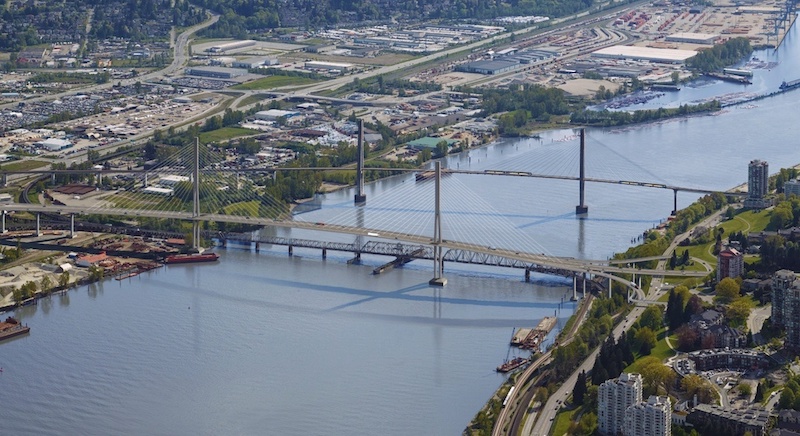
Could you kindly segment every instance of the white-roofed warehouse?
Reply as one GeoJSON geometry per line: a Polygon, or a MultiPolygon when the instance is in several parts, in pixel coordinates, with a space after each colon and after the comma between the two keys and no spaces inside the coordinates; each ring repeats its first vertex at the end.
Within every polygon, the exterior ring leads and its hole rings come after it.
{"type": "Polygon", "coordinates": [[[592,53],[592,57],[601,58],[637,60],[642,60],[661,63],[678,64],[682,64],[688,59],[696,55],[697,51],[689,50],[664,49],[634,46],[613,46],[600,49],[592,53]]]}

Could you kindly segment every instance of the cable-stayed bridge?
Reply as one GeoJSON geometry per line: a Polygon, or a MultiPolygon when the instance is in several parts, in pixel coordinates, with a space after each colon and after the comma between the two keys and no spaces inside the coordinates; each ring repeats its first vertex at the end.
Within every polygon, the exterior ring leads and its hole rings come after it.
{"type": "MultiPolygon", "coordinates": [[[[12,203],[4,205],[4,210],[70,215],[93,214],[118,216],[133,220],[152,218],[183,220],[193,222],[194,242],[200,241],[203,229],[226,227],[222,223],[294,229],[311,233],[309,237],[274,239],[251,234],[249,239],[254,242],[347,251],[434,260],[434,279],[441,279],[444,261],[513,267],[565,275],[571,273],[610,277],[619,274],[663,275],[664,271],[646,270],[623,266],[614,266],[607,261],[583,260],[549,255],[547,250],[452,175],[503,176],[568,180],[641,186],[701,193],[717,192],[695,187],[683,187],[658,179],[654,182],[637,182],[620,172],[589,178],[581,168],[579,176],[562,174],[582,167],[583,153],[576,158],[565,153],[566,147],[542,147],[543,151],[521,159],[517,157],[485,169],[475,165],[468,169],[454,168],[438,171],[438,175],[421,174],[422,183],[401,185],[389,194],[367,200],[360,182],[355,204],[327,207],[319,213],[294,214],[283,186],[292,186],[301,190],[324,172],[343,168],[235,168],[223,151],[197,144],[183,148],[156,167],[146,170],[125,169],[53,170],[19,172],[41,176],[46,174],[63,184],[67,178],[89,174],[94,183],[103,184],[103,179],[116,176],[126,180],[124,189],[94,191],[79,199],[61,196],[41,204],[12,203]],[[328,241],[321,234],[345,235],[352,239],[328,241]],[[549,160],[556,168],[555,172],[543,165],[549,160]]],[[[682,271],[670,275],[702,276],[706,273],[682,271]]],[[[361,181],[365,172],[379,170],[361,167],[356,179],[361,181]]],[[[381,168],[380,171],[420,171],[400,168],[381,168]]],[[[605,164],[613,169],[622,168],[620,163],[605,164]]],[[[248,239],[243,234],[228,239],[248,239]]],[[[618,281],[630,284],[627,280],[615,277],[618,281]]]]}

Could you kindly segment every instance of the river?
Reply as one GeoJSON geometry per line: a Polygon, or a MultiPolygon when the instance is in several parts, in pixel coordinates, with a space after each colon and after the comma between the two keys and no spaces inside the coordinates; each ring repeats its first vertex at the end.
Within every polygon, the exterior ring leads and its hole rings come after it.
{"type": "MultiPolygon", "coordinates": [[[[364,257],[364,265],[347,265],[349,255],[298,250],[290,258],[283,247],[264,247],[258,254],[245,247],[228,247],[217,264],[170,266],[120,282],[110,281],[81,288],[16,311],[15,315],[32,327],[31,334],[0,344],[0,391],[5,399],[0,407],[0,425],[6,434],[282,434],[325,435],[417,434],[458,435],[504,378],[493,370],[508,354],[507,342],[514,327],[533,326],[544,316],[558,314],[561,324],[573,311],[572,303],[560,304],[569,289],[564,279],[540,276],[524,284],[521,271],[446,265],[447,287],[430,288],[431,264],[419,261],[377,277],[370,270],[387,259],[364,257]]],[[[726,189],[744,182],[750,159],[768,160],[771,171],[800,162],[798,143],[798,91],[792,91],[742,107],[732,107],[717,116],[702,116],[618,129],[590,129],[587,142],[588,175],[668,182],[683,186],[726,189]]],[[[672,191],[616,185],[587,184],[588,218],[576,220],[577,182],[551,180],[452,175],[443,192],[471,192],[479,199],[481,220],[458,229],[445,226],[444,235],[489,234],[492,245],[512,247],[523,242],[552,254],[601,259],[629,247],[632,239],[665,218],[672,208],[672,191]],[[495,219],[498,228],[514,227],[514,234],[494,234],[485,225],[495,219]]],[[[578,143],[573,130],[547,132],[539,139],[506,140],[447,159],[447,167],[538,171],[548,156],[568,156],[578,143]]],[[[388,196],[430,192],[430,183],[415,183],[410,174],[369,184],[367,208],[379,209],[388,196]]],[[[325,220],[352,206],[352,190],[324,195],[321,209],[298,219],[325,220]]],[[[686,206],[698,196],[680,193],[679,206],[686,206]]],[[[471,216],[470,207],[452,214],[471,216]]],[[[303,237],[309,233],[273,231],[303,237]]],[[[448,202],[453,213],[459,198],[448,202]]],[[[797,41],[797,26],[789,36],[797,41]]],[[[790,45],[797,58],[797,44],[790,45]]]]}

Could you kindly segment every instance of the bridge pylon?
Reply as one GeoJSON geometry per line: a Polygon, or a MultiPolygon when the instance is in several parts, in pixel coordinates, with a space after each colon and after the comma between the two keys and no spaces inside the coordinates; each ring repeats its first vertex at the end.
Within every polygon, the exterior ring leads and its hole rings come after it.
{"type": "Polygon", "coordinates": [[[441,167],[441,162],[437,161],[435,163],[435,202],[434,225],[434,237],[432,242],[433,248],[434,272],[434,276],[429,282],[430,285],[437,286],[445,286],[448,280],[443,277],[443,272],[444,258],[442,252],[441,212],[440,207],[441,167]]]}
{"type": "Polygon", "coordinates": [[[577,205],[575,211],[576,215],[586,215],[588,212],[588,206],[585,205],[585,183],[586,179],[585,174],[585,129],[582,128],[580,132],[580,156],[579,179],[579,205],[577,205]]]}
{"type": "Polygon", "coordinates": [[[366,202],[366,196],[364,192],[364,132],[363,119],[358,119],[358,140],[357,151],[358,155],[356,177],[356,183],[357,191],[354,197],[354,203],[357,205],[362,204],[366,202]]]}
{"type": "Polygon", "coordinates": [[[199,178],[200,174],[200,147],[199,138],[196,138],[194,152],[193,179],[193,210],[192,214],[193,218],[193,233],[192,237],[193,241],[193,248],[195,251],[199,251],[200,245],[200,224],[199,220],[200,210],[200,202],[199,198],[200,182],[199,178]]]}

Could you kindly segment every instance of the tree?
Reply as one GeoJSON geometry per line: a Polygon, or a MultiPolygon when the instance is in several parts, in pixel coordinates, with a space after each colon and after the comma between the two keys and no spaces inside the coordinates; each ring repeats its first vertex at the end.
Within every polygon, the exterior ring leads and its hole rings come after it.
{"type": "Polygon", "coordinates": [[[673,71],[671,74],[671,80],[673,84],[678,84],[680,80],[680,73],[677,71],[673,71]]]}
{"type": "Polygon", "coordinates": [[[716,293],[715,300],[723,304],[727,304],[740,297],[740,286],[735,280],[729,277],[725,277],[715,286],[716,293]]]}
{"type": "Polygon", "coordinates": [[[749,301],[745,299],[739,298],[728,305],[726,312],[726,317],[730,326],[735,327],[739,327],[744,326],[751,312],[751,307],[749,301]]]}
{"type": "Polygon", "coordinates": [[[69,284],[70,276],[68,271],[64,271],[59,277],[59,287],[64,288],[69,284]]]}
{"type": "Polygon", "coordinates": [[[678,340],[678,349],[685,351],[690,351],[696,349],[698,346],[699,336],[697,332],[692,328],[687,325],[682,325],[676,332],[678,340]]]}
{"type": "Polygon", "coordinates": [[[795,400],[795,396],[791,389],[785,389],[780,393],[780,398],[778,402],[779,407],[783,409],[788,409],[792,408],[795,400]]]}
{"type": "Polygon", "coordinates": [[[587,388],[586,381],[586,375],[584,370],[578,375],[573,391],[573,404],[578,405],[583,405],[586,392],[587,388]]]}
{"type": "Polygon", "coordinates": [[[750,396],[752,392],[752,388],[750,384],[744,382],[740,382],[737,387],[737,388],[739,392],[742,396],[748,397],[750,396]]]}
{"type": "Polygon", "coordinates": [[[660,330],[663,325],[663,313],[661,307],[657,305],[651,305],[646,308],[640,317],[639,322],[640,326],[649,328],[650,330],[655,331],[660,330]]]}
{"type": "Polygon", "coordinates": [[[40,285],[42,292],[46,294],[49,293],[52,287],[52,281],[49,275],[45,275],[41,280],[40,285]]]}
{"type": "Polygon", "coordinates": [[[648,327],[642,327],[636,334],[636,341],[640,347],[640,355],[649,355],[651,350],[656,346],[657,340],[655,332],[648,327]]]}
{"type": "Polygon", "coordinates": [[[717,396],[713,388],[707,380],[696,374],[688,374],[681,382],[681,388],[686,392],[688,397],[691,398],[697,395],[697,398],[700,403],[709,403],[714,400],[717,396]]]}

